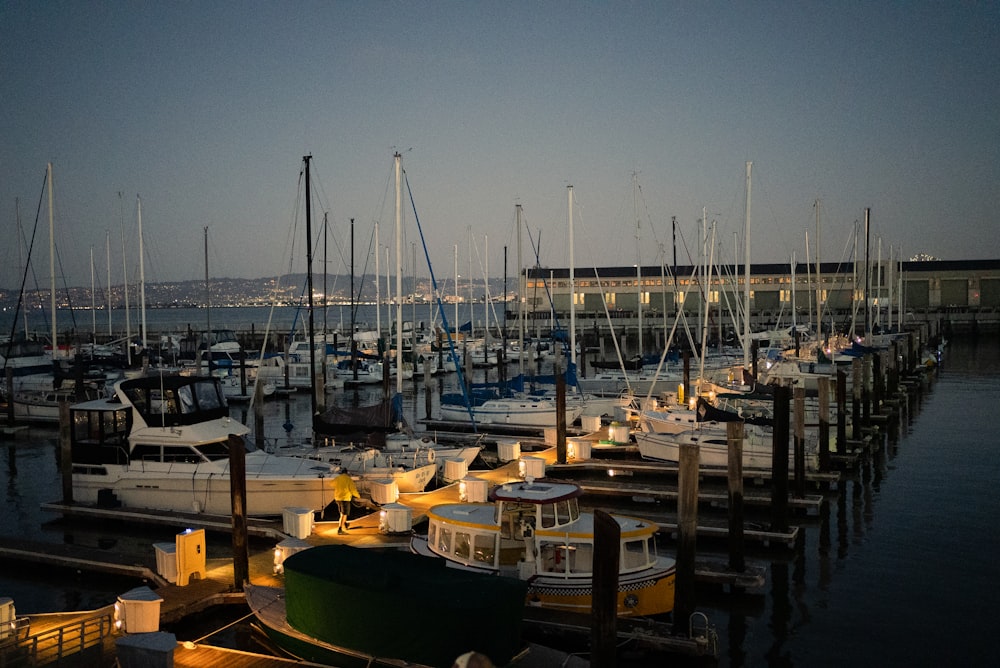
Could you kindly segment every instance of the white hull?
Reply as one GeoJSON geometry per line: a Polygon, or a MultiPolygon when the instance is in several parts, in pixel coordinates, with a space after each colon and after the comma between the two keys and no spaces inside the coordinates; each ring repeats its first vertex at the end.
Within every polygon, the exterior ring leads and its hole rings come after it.
{"type": "MultiPolygon", "coordinates": [[[[702,431],[692,431],[676,434],[668,434],[649,432],[640,432],[635,435],[641,458],[674,463],[679,462],[681,444],[698,444],[699,465],[703,467],[720,468],[728,468],[729,452],[725,431],[714,429],[702,431]]],[[[742,463],[743,467],[749,469],[771,469],[773,464],[771,435],[752,435],[744,439],[742,463]]],[[[806,468],[816,470],[818,461],[814,452],[810,453],[807,447],[806,460],[806,468]]],[[[790,446],[788,458],[789,471],[794,469],[794,450],[790,446]]]]}
{"type": "MultiPolygon", "coordinates": [[[[176,463],[132,463],[128,465],[74,466],[73,485],[74,500],[83,503],[98,503],[100,490],[110,490],[123,507],[228,515],[232,514],[230,480],[227,463],[216,462],[196,464],[176,463]],[[91,471],[105,470],[103,475],[91,471]]],[[[303,507],[322,512],[333,500],[334,476],[329,467],[305,460],[277,457],[260,453],[247,453],[246,458],[246,514],[250,516],[277,516],[287,507],[303,507]]]]}
{"type": "MultiPolygon", "coordinates": [[[[503,399],[499,400],[490,400],[471,410],[478,424],[504,424],[543,427],[556,427],[557,416],[556,401],[523,399],[503,399]]],[[[441,416],[443,420],[464,421],[469,420],[469,411],[465,406],[450,404],[441,404],[441,416]]],[[[584,407],[567,405],[565,411],[566,424],[571,424],[583,413],[584,407]]]]}

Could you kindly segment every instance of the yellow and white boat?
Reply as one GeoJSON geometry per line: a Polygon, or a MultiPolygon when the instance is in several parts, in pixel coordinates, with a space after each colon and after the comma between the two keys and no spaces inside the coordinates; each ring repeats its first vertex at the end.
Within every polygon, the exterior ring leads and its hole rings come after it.
{"type": "MultiPolygon", "coordinates": [[[[445,558],[453,566],[521,579],[529,584],[526,605],[583,613],[591,612],[595,547],[593,513],[580,511],[578,502],[583,490],[573,483],[529,479],[523,482],[500,485],[490,493],[491,503],[466,503],[437,505],[428,511],[428,535],[411,538],[411,549],[418,554],[445,558]]],[[[648,520],[612,514],[620,530],[620,541],[617,608],[618,616],[647,616],[671,612],[674,604],[675,560],[657,553],[654,537],[659,527],[648,520]]]]}

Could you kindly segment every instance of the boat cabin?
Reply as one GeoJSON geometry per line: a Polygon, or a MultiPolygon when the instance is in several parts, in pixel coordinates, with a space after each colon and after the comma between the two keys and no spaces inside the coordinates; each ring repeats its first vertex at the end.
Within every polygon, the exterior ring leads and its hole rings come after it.
{"type": "MultiPolygon", "coordinates": [[[[432,552],[470,568],[487,570],[522,579],[545,575],[572,578],[592,577],[594,552],[594,523],[592,513],[580,513],[579,498],[584,492],[579,486],[569,483],[530,481],[499,486],[491,494],[493,506],[482,504],[462,504],[434,507],[429,514],[428,547],[432,552]]],[[[656,525],[629,517],[617,517],[621,531],[620,572],[627,573],[649,568],[656,560],[654,537],[656,525]]]]}
{"type": "Polygon", "coordinates": [[[133,461],[192,462],[228,458],[228,447],[224,438],[192,439],[178,439],[181,432],[179,428],[208,422],[228,416],[228,407],[218,379],[192,376],[165,376],[161,377],[143,377],[120,382],[113,398],[80,403],[71,407],[71,449],[73,465],[124,464],[133,461]],[[146,427],[160,428],[153,432],[146,427]]]}

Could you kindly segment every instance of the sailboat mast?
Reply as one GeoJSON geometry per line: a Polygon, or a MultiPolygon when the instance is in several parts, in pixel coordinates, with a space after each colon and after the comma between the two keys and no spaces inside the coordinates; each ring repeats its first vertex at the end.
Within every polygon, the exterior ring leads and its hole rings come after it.
{"type": "Polygon", "coordinates": [[[50,301],[52,316],[52,324],[51,328],[52,340],[52,359],[58,359],[58,349],[56,315],[55,270],[54,214],[53,207],[54,199],[52,169],[52,163],[47,163],[48,194],[50,250],[50,301]]]}
{"type": "Polygon", "coordinates": [[[211,323],[210,319],[211,297],[209,278],[208,259],[208,226],[204,226],[204,236],[203,242],[204,250],[204,263],[206,303],[207,351],[208,359],[212,358],[210,354],[212,343],[211,323]]]}
{"type": "Polygon", "coordinates": [[[97,326],[96,323],[96,305],[95,286],[96,282],[95,277],[94,252],[93,244],[90,248],[91,291],[91,301],[92,323],[92,343],[96,345],[97,326]]]}
{"type": "Polygon", "coordinates": [[[744,288],[745,311],[743,324],[744,356],[744,369],[750,371],[750,263],[751,259],[750,236],[751,210],[751,185],[752,161],[746,161],[746,187],[744,243],[745,257],[744,288]]]}
{"type": "Polygon", "coordinates": [[[816,199],[815,203],[816,213],[816,261],[815,268],[816,277],[815,292],[816,312],[816,336],[821,339],[822,324],[821,326],[822,310],[821,306],[822,300],[822,294],[820,264],[820,200],[816,199]]]}
{"type": "Polygon", "coordinates": [[[517,248],[518,277],[519,281],[518,286],[518,360],[519,375],[524,375],[524,369],[525,307],[524,294],[521,292],[526,284],[526,277],[522,276],[523,272],[522,257],[522,209],[521,204],[516,204],[517,248]]]}
{"type": "Polygon", "coordinates": [[[569,261],[570,313],[570,361],[575,369],[576,363],[576,343],[575,320],[575,304],[576,300],[575,285],[574,231],[573,226],[573,187],[571,184],[568,188],[568,210],[569,232],[569,261]]]}
{"type": "Polygon", "coordinates": [[[870,338],[871,326],[869,293],[871,282],[871,275],[869,259],[870,231],[870,208],[866,207],[864,211],[865,243],[865,286],[864,291],[865,319],[864,340],[866,345],[870,343],[870,338]]]}
{"type": "Polygon", "coordinates": [[[402,271],[401,264],[402,242],[401,209],[401,156],[398,152],[394,154],[395,188],[395,221],[396,255],[395,263],[396,275],[396,377],[396,391],[401,394],[403,390],[403,368],[401,356],[402,346],[402,271]]]}
{"type": "Polygon", "coordinates": [[[111,262],[110,239],[110,230],[106,230],[107,282],[107,295],[108,317],[108,329],[109,341],[113,339],[112,322],[111,280],[111,262]]]}
{"type": "MultiPolygon", "coordinates": [[[[380,260],[379,231],[379,225],[377,220],[374,225],[375,249],[375,265],[376,323],[377,338],[381,338],[381,306],[380,283],[380,260]]],[[[353,299],[353,287],[352,289],[352,301],[353,299]]],[[[353,330],[351,334],[353,341],[353,330]]],[[[353,251],[353,242],[352,244],[352,253],[353,251]]]]}
{"type": "Polygon", "coordinates": [[[147,330],[146,315],[145,292],[144,265],[144,244],[142,227],[141,208],[141,200],[137,194],[137,216],[139,243],[140,294],[141,326],[141,333],[142,349],[145,351],[147,347],[147,330]]]}
{"type": "Polygon", "coordinates": [[[316,377],[316,365],[314,327],[314,297],[313,292],[311,211],[310,168],[311,154],[303,157],[305,164],[305,203],[306,225],[307,267],[308,313],[308,327],[310,358],[310,394],[312,415],[317,414],[316,377]]]}
{"type": "MultiPolygon", "coordinates": [[[[123,279],[123,285],[125,312],[126,334],[126,339],[127,362],[130,367],[132,362],[131,353],[131,334],[129,304],[127,272],[127,266],[123,204],[123,193],[119,191],[120,216],[122,249],[123,279]]],[[[206,263],[207,261],[207,247],[206,249],[206,263]]],[[[207,237],[207,226],[206,228],[206,239],[207,237]]]]}
{"type": "Polygon", "coordinates": [[[634,214],[636,217],[635,237],[636,243],[636,261],[637,307],[638,343],[638,351],[641,358],[644,351],[643,344],[643,324],[642,320],[643,298],[643,294],[641,274],[641,236],[640,232],[641,224],[638,212],[638,188],[637,173],[633,170],[633,200],[634,214]]]}

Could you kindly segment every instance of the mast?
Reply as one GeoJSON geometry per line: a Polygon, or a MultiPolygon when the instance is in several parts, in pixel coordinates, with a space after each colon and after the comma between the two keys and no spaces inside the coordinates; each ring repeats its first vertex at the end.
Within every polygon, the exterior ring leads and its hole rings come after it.
{"type": "MultiPolygon", "coordinates": [[[[351,296],[350,303],[350,337],[349,348],[351,355],[351,359],[352,377],[354,381],[358,381],[357,354],[357,350],[354,337],[356,325],[355,320],[355,312],[356,310],[354,278],[355,268],[355,258],[354,219],[350,218],[350,292],[351,296]]],[[[376,251],[376,258],[378,254],[376,251]]],[[[376,303],[377,311],[378,307],[376,303]]]]}
{"type": "Polygon", "coordinates": [[[641,273],[641,222],[638,213],[637,193],[638,189],[637,172],[633,171],[633,198],[634,214],[636,217],[635,237],[636,245],[636,265],[637,299],[638,349],[640,359],[644,352],[643,343],[642,311],[643,301],[643,295],[641,273]]]}
{"type": "Polygon", "coordinates": [[[870,338],[871,326],[869,294],[871,283],[869,256],[870,234],[870,207],[865,207],[864,212],[865,240],[865,285],[864,292],[865,314],[865,319],[864,340],[866,345],[870,343],[870,338]]]}
{"type": "Polygon", "coordinates": [[[575,287],[574,232],[573,225],[573,187],[571,184],[568,188],[568,209],[569,231],[569,260],[570,314],[570,361],[575,369],[576,363],[576,343],[575,320],[575,304],[576,300],[575,287]]]}
{"type": "Polygon", "coordinates": [[[110,230],[106,230],[107,282],[108,329],[109,341],[113,340],[112,321],[111,281],[111,262],[110,239],[110,230]]]}
{"type": "MultiPolygon", "coordinates": [[[[375,280],[376,302],[376,324],[377,338],[381,338],[381,316],[380,275],[380,266],[379,225],[377,220],[374,225],[375,247],[375,280]]],[[[353,287],[352,289],[352,300],[353,298],[353,287]]],[[[353,251],[353,241],[352,243],[352,253],[353,251]]],[[[352,341],[353,339],[353,330],[352,332],[352,341]]]]}
{"type": "MultiPolygon", "coordinates": [[[[125,235],[123,207],[123,194],[120,190],[118,193],[120,206],[122,253],[124,302],[125,308],[126,338],[127,363],[130,367],[132,362],[131,353],[131,335],[129,305],[125,235]]],[[[206,283],[207,281],[207,244],[206,246],[206,283]]],[[[207,226],[206,229],[206,245],[207,243],[207,226]]]]}
{"type": "Polygon", "coordinates": [[[139,244],[140,291],[141,327],[142,350],[145,351],[147,347],[147,332],[145,294],[144,265],[144,245],[142,228],[141,207],[141,200],[137,194],[137,213],[139,244]]]}
{"type": "Polygon", "coordinates": [[[210,315],[210,291],[208,261],[208,225],[203,227],[204,237],[204,263],[206,303],[206,325],[207,329],[206,336],[206,350],[204,355],[207,366],[207,373],[211,374],[211,364],[212,356],[211,352],[212,346],[212,333],[210,315]]]}
{"type": "Polygon", "coordinates": [[[92,324],[92,344],[96,345],[96,337],[97,333],[96,316],[95,275],[94,254],[94,249],[92,244],[90,250],[91,289],[91,302],[92,324]]]}
{"type": "Polygon", "coordinates": [[[453,247],[454,275],[454,295],[455,299],[454,303],[455,315],[454,325],[455,329],[456,337],[460,326],[458,321],[459,313],[459,292],[458,281],[459,277],[458,268],[458,244],[454,244],[453,247]]]}
{"type": "Polygon", "coordinates": [[[312,254],[311,211],[310,168],[311,154],[303,157],[305,164],[305,204],[306,226],[307,264],[308,314],[308,330],[310,343],[309,347],[310,353],[310,384],[311,390],[310,394],[312,415],[316,415],[318,403],[316,395],[316,363],[314,329],[314,297],[313,293],[312,254]]]}
{"type": "Polygon", "coordinates": [[[750,240],[751,206],[751,185],[752,161],[747,161],[745,166],[746,172],[745,228],[745,236],[744,240],[745,256],[744,288],[745,310],[743,326],[744,354],[744,370],[750,370],[750,262],[751,255],[750,240]]]}
{"type": "Polygon", "coordinates": [[[396,378],[396,391],[401,394],[403,389],[403,369],[401,356],[402,346],[402,279],[401,264],[402,242],[401,209],[401,156],[397,151],[394,155],[395,187],[395,220],[396,254],[395,266],[396,270],[396,365],[397,369],[396,378]]]}
{"type": "Polygon", "coordinates": [[[54,199],[52,169],[51,161],[47,166],[48,190],[49,223],[50,249],[50,302],[52,314],[52,323],[51,327],[52,343],[52,358],[55,359],[59,358],[58,351],[56,312],[55,275],[55,252],[54,229],[54,216],[53,205],[54,199]]]}
{"type": "Polygon", "coordinates": [[[815,265],[816,281],[815,287],[816,293],[816,335],[818,339],[822,339],[821,335],[822,327],[821,323],[822,311],[821,307],[822,295],[820,264],[820,199],[815,199],[816,217],[816,261],[815,265]]]}
{"type": "Polygon", "coordinates": [[[526,277],[522,280],[523,267],[522,264],[522,209],[521,204],[516,204],[515,207],[517,231],[517,252],[518,274],[519,281],[518,286],[518,340],[519,346],[518,361],[519,375],[524,375],[524,352],[525,324],[524,320],[525,314],[525,306],[523,290],[526,285],[526,277]]]}

